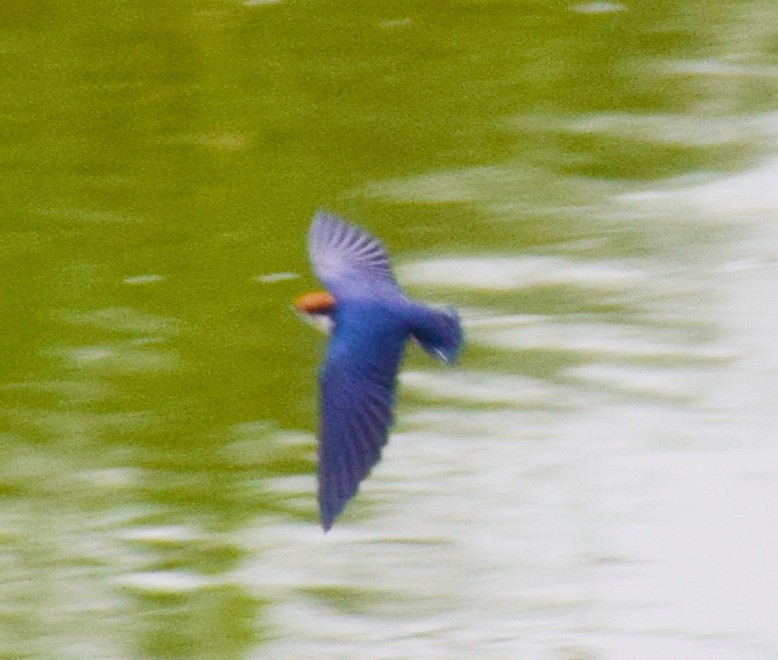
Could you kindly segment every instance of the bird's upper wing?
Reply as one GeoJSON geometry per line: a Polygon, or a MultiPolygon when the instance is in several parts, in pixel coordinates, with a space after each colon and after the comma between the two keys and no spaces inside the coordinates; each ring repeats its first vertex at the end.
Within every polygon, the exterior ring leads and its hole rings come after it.
{"type": "Polygon", "coordinates": [[[397,290],[397,285],[394,279],[386,250],[379,241],[363,230],[326,211],[320,211],[314,217],[309,232],[309,254],[315,273],[337,299],[388,288],[397,290]]]}
{"type": "Polygon", "coordinates": [[[335,329],[320,376],[320,423],[318,443],[318,471],[319,503],[321,523],[325,531],[329,529],[350,498],[355,495],[361,482],[379,460],[393,419],[392,411],[396,378],[407,335],[398,331],[377,329],[369,332],[354,330],[345,324],[335,329]]]}

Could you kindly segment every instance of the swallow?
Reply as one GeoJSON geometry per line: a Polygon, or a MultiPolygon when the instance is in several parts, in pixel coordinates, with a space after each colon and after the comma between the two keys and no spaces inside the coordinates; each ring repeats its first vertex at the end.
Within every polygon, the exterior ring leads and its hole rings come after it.
{"type": "Polygon", "coordinates": [[[293,303],[295,310],[304,318],[330,334],[325,357],[319,371],[317,455],[318,501],[321,527],[327,532],[380,458],[392,423],[397,376],[408,341],[413,340],[432,357],[448,364],[456,362],[463,340],[463,334],[458,314],[452,309],[435,309],[408,298],[395,280],[386,250],[380,241],[361,228],[324,210],[314,216],[308,235],[308,251],[314,272],[327,290],[300,295],[293,303]]]}

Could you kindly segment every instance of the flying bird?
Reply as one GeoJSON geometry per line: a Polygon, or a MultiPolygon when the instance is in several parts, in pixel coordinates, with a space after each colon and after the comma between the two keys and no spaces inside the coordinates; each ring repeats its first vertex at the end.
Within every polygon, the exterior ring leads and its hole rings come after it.
{"type": "Polygon", "coordinates": [[[308,238],[308,249],[314,272],[328,290],[301,295],[294,302],[295,309],[304,317],[331,335],[319,376],[318,483],[318,500],[321,525],[326,533],[379,459],[392,423],[397,375],[408,339],[413,339],[431,356],[449,364],[455,364],[463,339],[459,317],[453,309],[434,309],[407,297],[394,278],[387,253],[381,242],[362,229],[325,210],[314,215],[308,238]]]}

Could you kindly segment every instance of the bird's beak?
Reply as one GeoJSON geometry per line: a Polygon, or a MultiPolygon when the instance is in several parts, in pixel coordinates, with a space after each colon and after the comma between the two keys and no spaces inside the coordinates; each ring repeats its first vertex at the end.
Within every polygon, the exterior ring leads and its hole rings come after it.
{"type": "Polygon", "coordinates": [[[296,298],[293,302],[293,309],[302,320],[327,334],[331,333],[334,326],[334,320],[333,316],[335,308],[335,300],[332,295],[325,291],[318,291],[304,294],[296,298]]]}
{"type": "Polygon", "coordinates": [[[293,302],[293,306],[301,312],[311,314],[318,314],[333,313],[335,306],[335,300],[329,292],[323,291],[317,291],[304,294],[297,297],[293,302]]]}

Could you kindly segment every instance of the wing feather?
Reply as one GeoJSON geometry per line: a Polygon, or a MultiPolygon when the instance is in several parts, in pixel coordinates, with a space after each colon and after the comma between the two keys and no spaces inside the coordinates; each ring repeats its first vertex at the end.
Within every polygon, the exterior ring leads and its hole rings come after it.
{"type": "Polygon", "coordinates": [[[309,233],[309,252],[315,273],[337,299],[367,292],[375,292],[376,287],[398,288],[393,276],[387,252],[381,242],[362,229],[343,220],[334,214],[321,210],[314,216],[309,233]]]}
{"type": "Polygon", "coordinates": [[[320,423],[318,443],[318,469],[320,517],[323,528],[328,530],[347,503],[357,492],[361,483],[380,459],[393,420],[392,409],[396,377],[405,340],[405,336],[389,337],[380,344],[381,352],[372,351],[376,338],[337,332],[330,345],[320,377],[320,423]],[[369,343],[371,348],[363,350],[364,343],[369,343]]]}

